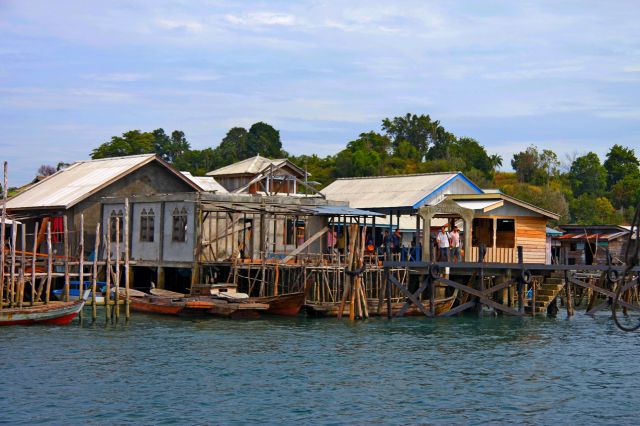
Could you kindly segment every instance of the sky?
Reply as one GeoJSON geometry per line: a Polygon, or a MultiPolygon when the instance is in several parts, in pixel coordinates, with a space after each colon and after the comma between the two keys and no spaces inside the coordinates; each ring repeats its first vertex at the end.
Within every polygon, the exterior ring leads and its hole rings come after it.
{"type": "Polygon", "coordinates": [[[8,160],[10,187],[31,181],[40,165],[88,159],[93,148],[129,130],[182,129],[195,150],[217,146],[230,128],[265,121],[280,131],[284,149],[293,154],[334,155],[362,132],[379,131],[382,119],[412,113],[429,115],[454,134],[476,138],[492,154],[502,155],[507,170],[513,155],[531,144],[557,152],[562,161],[593,150],[602,158],[614,143],[640,150],[640,1],[376,1],[99,1],[0,1],[0,160],[8,160]]]}

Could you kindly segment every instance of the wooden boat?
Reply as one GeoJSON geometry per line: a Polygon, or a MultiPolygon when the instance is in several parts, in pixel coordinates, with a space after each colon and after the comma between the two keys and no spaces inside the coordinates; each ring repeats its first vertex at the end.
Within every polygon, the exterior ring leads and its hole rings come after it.
{"type": "Polygon", "coordinates": [[[233,302],[225,299],[210,297],[198,297],[213,303],[213,306],[207,312],[211,315],[221,317],[236,319],[246,319],[259,317],[261,313],[265,313],[269,309],[269,305],[265,303],[258,303],[249,301],[249,300],[233,302]]]}
{"type": "MultiPolygon", "coordinates": [[[[69,300],[72,301],[78,300],[80,295],[80,285],[79,281],[69,281],[69,300]]],[[[104,304],[104,295],[101,289],[107,284],[104,282],[96,282],[96,303],[100,304],[104,304]]],[[[57,289],[50,292],[56,299],[61,301],[64,300],[64,289],[57,289]]],[[[87,290],[91,291],[92,285],[92,281],[85,281],[83,290],[87,290]]],[[[87,300],[93,299],[90,292],[87,300]]]]}
{"type": "MultiPolygon", "coordinates": [[[[323,303],[310,303],[303,305],[308,315],[316,317],[337,317],[339,312],[340,302],[327,302],[323,303]]],[[[457,290],[455,290],[452,296],[436,300],[435,314],[438,315],[447,312],[452,308],[457,296],[457,290]]],[[[370,316],[387,316],[387,304],[384,302],[379,312],[378,309],[379,299],[367,299],[367,305],[370,316]]],[[[419,316],[424,315],[422,311],[412,303],[403,316],[419,316]]],[[[403,300],[402,302],[393,302],[391,307],[392,315],[396,315],[401,310],[405,303],[403,300]]],[[[342,315],[348,317],[350,308],[349,303],[346,303],[342,315]]],[[[422,305],[428,312],[430,309],[430,300],[423,300],[422,305]]]]}
{"type": "Polygon", "coordinates": [[[284,295],[261,297],[253,297],[248,300],[253,302],[264,303],[270,305],[265,314],[285,316],[295,316],[299,314],[305,302],[305,292],[297,292],[299,293],[282,294],[284,295]]]}
{"type": "Polygon", "coordinates": [[[213,307],[213,303],[207,303],[206,301],[196,300],[189,298],[173,298],[146,294],[142,297],[135,297],[130,295],[130,306],[132,310],[140,312],[169,315],[205,315],[207,311],[213,307]]]}
{"type": "Polygon", "coordinates": [[[53,302],[45,305],[41,305],[19,308],[5,308],[0,311],[0,325],[17,325],[46,324],[65,325],[73,320],[83,307],[90,292],[86,291],[82,299],[71,302],[53,302]]]}

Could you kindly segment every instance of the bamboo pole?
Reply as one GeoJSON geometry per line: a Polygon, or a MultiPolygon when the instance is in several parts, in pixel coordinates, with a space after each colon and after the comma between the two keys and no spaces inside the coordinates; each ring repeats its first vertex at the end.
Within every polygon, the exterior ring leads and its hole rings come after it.
{"type": "Polygon", "coordinates": [[[2,310],[4,301],[5,273],[5,252],[6,226],[6,209],[8,178],[8,164],[5,160],[3,170],[4,172],[3,177],[3,192],[2,211],[1,218],[0,241],[1,246],[0,253],[0,310],[2,310]]]}
{"type": "Polygon", "coordinates": [[[105,276],[106,288],[104,296],[105,315],[107,322],[110,318],[111,311],[109,303],[110,296],[111,270],[111,232],[111,219],[108,217],[107,222],[105,237],[106,258],[105,262],[105,276]]]}
{"type": "Polygon", "coordinates": [[[125,317],[128,321],[130,317],[130,296],[129,292],[130,282],[129,245],[129,199],[125,198],[124,226],[124,256],[125,292],[125,317]]]}
{"type": "Polygon", "coordinates": [[[120,313],[119,300],[120,278],[120,218],[116,215],[115,227],[116,225],[115,244],[115,277],[114,284],[115,288],[114,293],[115,306],[114,306],[116,322],[119,320],[120,313]]]}
{"type": "Polygon", "coordinates": [[[25,254],[26,250],[26,224],[23,223],[21,226],[21,259],[19,275],[19,282],[17,302],[19,307],[22,308],[23,304],[24,293],[25,279],[25,273],[26,258],[25,254]]]}
{"type": "Polygon", "coordinates": [[[39,224],[36,220],[34,228],[34,238],[32,255],[31,264],[31,305],[35,304],[35,298],[36,276],[36,264],[38,244],[38,237],[37,239],[38,233],[39,224]]]}
{"type": "Polygon", "coordinates": [[[50,296],[52,276],[53,258],[52,248],[51,229],[51,224],[50,220],[47,224],[47,247],[48,251],[47,266],[47,280],[45,294],[45,303],[48,304],[50,300],[50,296]]]}
{"type": "Polygon", "coordinates": [[[64,299],[67,303],[69,300],[69,267],[68,263],[69,261],[68,256],[69,258],[68,229],[68,218],[66,214],[63,218],[63,222],[64,232],[63,236],[64,240],[64,278],[65,282],[64,283],[64,299]]]}
{"type": "Polygon", "coordinates": [[[10,258],[11,256],[10,275],[9,292],[10,306],[13,307],[16,301],[15,288],[15,277],[16,255],[16,247],[17,231],[17,227],[15,222],[12,223],[11,245],[10,258]]]}
{"type": "Polygon", "coordinates": [[[97,305],[96,301],[97,281],[98,261],[98,257],[100,241],[100,223],[96,223],[96,228],[94,248],[93,264],[92,271],[92,319],[94,322],[97,318],[97,305]]]}
{"type": "MultiPolygon", "coordinates": [[[[78,288],[79,292],[78,295],[79,299],[83,299],[85,291],[84,280],[84,216],[82,213],[80,216],[80,225],[79,248],[79,256],[78,275],[79,284],[78,288]]],[[[82,319],[82,309],[79,313],[79,318],[82,319]]]]}

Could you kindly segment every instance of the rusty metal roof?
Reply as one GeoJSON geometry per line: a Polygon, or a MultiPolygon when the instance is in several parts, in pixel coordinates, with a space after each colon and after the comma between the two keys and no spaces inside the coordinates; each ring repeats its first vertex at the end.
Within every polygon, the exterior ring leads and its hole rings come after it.
{"type": "Polygon", "coordinates": [[[7,209],[61,208],[67,209],[100,190],[122,177],[153,161],[157,161],[181,179],[198,191],[203,189],[195,182],[191,181],[153,154],[145,154],[129,156],[83,161],[79,161],[35,184],[7,201],[7,209]]]}

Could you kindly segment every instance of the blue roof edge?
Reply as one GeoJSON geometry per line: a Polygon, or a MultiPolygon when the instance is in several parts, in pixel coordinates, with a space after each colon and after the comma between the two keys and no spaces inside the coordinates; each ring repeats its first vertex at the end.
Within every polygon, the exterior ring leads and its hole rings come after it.
{"type": "Polygon", "coordinates": [[[434,194],[434,193],[444,189],[455,181],[461,179],[480,194],[485,192],[470,180],[461,172],[457,172],[455,175],[441,185],[426,196],[413,205],[412,208],[416,209],[421,205],[434,194]]]}

